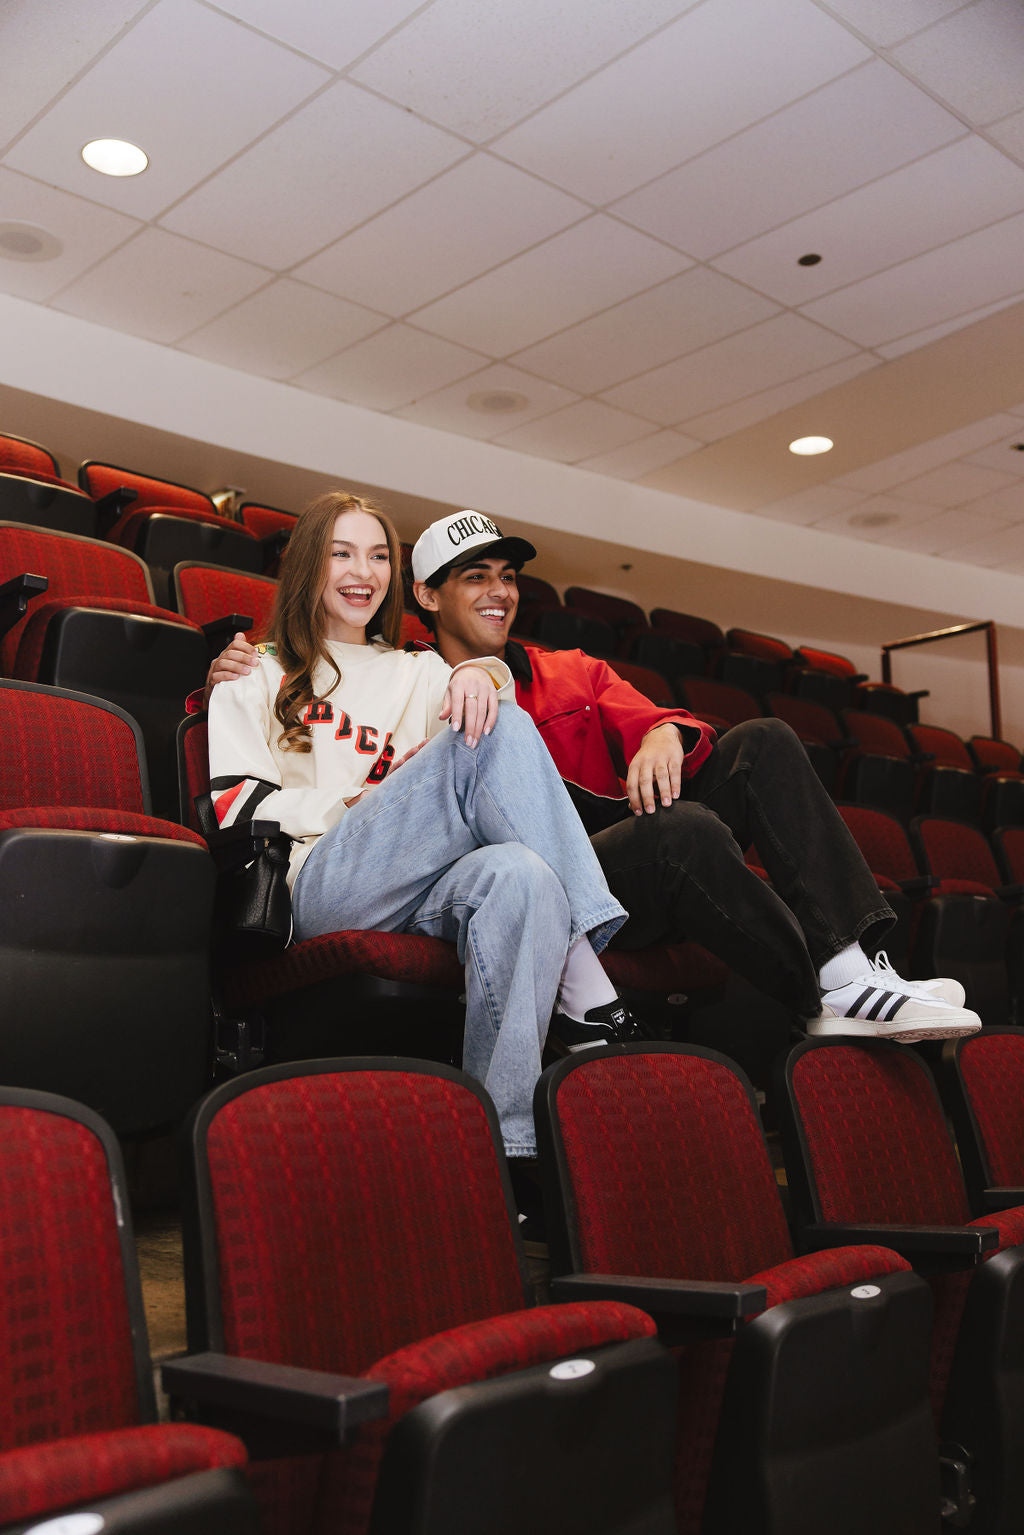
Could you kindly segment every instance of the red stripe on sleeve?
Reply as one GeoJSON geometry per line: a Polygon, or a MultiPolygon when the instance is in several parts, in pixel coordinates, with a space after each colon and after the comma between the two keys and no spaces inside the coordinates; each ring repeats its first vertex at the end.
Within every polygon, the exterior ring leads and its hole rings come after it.
{"type": "Polygon", "coordinates": [[[246,780],[242,779],[239,783],[216,798],[214,802],[215,813],[219,824],[223,821],[234,802],[244,788],[246,780]]]}

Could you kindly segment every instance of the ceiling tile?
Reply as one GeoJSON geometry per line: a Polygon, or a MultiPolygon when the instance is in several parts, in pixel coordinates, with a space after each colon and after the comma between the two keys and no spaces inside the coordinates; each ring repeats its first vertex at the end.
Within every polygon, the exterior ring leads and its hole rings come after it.
{"type": "Polygon", "coordinates": [[[586,204],[481,151],[444,173],[296,269],[295,275],[320,287],[397,316],[412,311],[588,215],[586,204]]]}
{"type": "Polygon", "coordinates": [[[805,374],[793,380],[753,394],[713,411],[706,412],[680,424],[686,431],[695,433],[707,442],[717,441],[806,400],[811,402],[809,409],[813,410],[814,399],[821,393],[879,365],[870,353],[857,353],[837,362],[805,374]]]}
{"type": "Polygon", "coordinates": [[[860,490],[866,494],[890,489],[943,464],[947,464],[965,455],[975,453],[997,442],[1015,429],[1016,424],[1010,415],[1000,414],[971,423],[967,426],[925,441],[901,452],[833,479],[831,483],[860,490]]]}
{"type": "Polygon", "coordinates": [[[1024,161],[1024,110],[1003,119],[986,130],[989,137],[1019,161],[1024,161]]]}
{"type": "Polygon", "coordinates": [[[1024,214],[1018,214],[801,307],[804,314],[868,347],[966,313],[981,304],[1024,293],[1024,214]]]}
{"type": "Polygon", "coordinates": [[[1009,525],[1008,520],[972,514],[971,507],[943,512],[935,517],[911,526],[901,526],[887,537],[885,541],[923,554],[934,555],[953,554],[965,545],[972,544],[997,533],[1009,525]]]}
{"type": "Polygon", "coordinates": [[[237,17],[280,41],[313,57],[334,70],[341,70],[378,42],[422,5],[422,0],[373,0],[372,5],[353,0],[289,0],[285,6],[279,0],[215,0],[219,9],[237,17]]]}
{"type": "Polygon", "coordinates": [[[405,325],[393,324],[293,379],[294,383],[311,391],[381,411],[389,411],[409,403],[481,368],[481,356],[405,325]]]}
{"type": "Polygon", "coordinates": [[[494,438],[514,425],[524,424],[573,402],[578,397],[569,391],[503,364],[497,364],[466,377],[458,383],[420,398],[414,404],[398,410],[395,414],[431,427],[479,439],[494,438]],[[510,410],[488,409],[485,402],[489,397],[522,396],[522,403],[510,410]]]}
{"type": "Polygon", "coordinates": [[[53,9],[34,0],[5,0],[2,15],[3,41],[3,89],[0,93],[0,149],[4,146],[61,91],[67,87],[69,81],[141,11],[146,10],[146,0],[62,0],[59,28],[55,27],[53,9]]]}
{"type": "Polygon", "coordinates": [[[693,5],[694,0],[563,0],[555,7],[546,0],[517,0],[516,4],[489,6],[483,13],[478,0],[437,0],[354,70],[354,78],[475,142],[484,142],[693,5]]]}
{"type": "Polygon", "coordinates": [[[1000,472],[974,464],[954,461],[921,475],[900,483],[893,493],[900,497],[944,508],[960,507],[981,497],[1013,485],[1016,479],[1013,474],[1000,472]]]}
{"type": "Polygon", "coordinates": [[[915,331],[894,341],[883,344],[873,349],[878,355],[888,360],[899,357],[974,323],[1015,303],[1020,295],[1011,295],[995,303],[960,315],[942,324],[915,331]]]}
{"type": "Polygon", "coordinates": [[[679,253],[604,216],[593,216],[416,313],[416,324],[495,356],[504,356],[673,275],[688,264],[679,253]]]}
{"type": "Polygon", "coordinates": [[[730,0],[728,5],[704,4],[496,141],[496,151],[588,200],[601,203],[617,198],[867,59],[869,51],[845,29],[805,0],[730,0]],[[730,89],[720,88],[726,76],[730,89]]]}
{"type": "Polygon", "coordinates": [[[275,379],[288,379],[386,325],[386,317],[287,278],[278,280],[187,337],[180,345],[183,351],[247,372],[275,379]]]}
{"type": "Polygon", "coordinates": [[[748,326],[776,312],[775,306],[759,295],[702,267],[689,271],[562,332],[517,355],[514,359],[523,367],[583,393],[597,393],[611,385],[748,326]]]}
{"type": "Polygon", "coordinates": [[[990,123],[1024,106],[1024,36],[1020,0],[980,0],[895,48],[893,54],[898,63],[957,110],[978,124],[990,123]]]}
{"type": "Polygon", "coordinates": [[[789,380],[850,353],[854,349],[836,336],[787,312],[607,391],[606,401],[665,425],[688,423],[687,429],[699,436],[694,425],[697,412],[735,401],[771,385],[789,380]]]}
{"type": "Polygon", "coordinates": [[[1014,483],[1005,488],[989,492],[974,499],[964,510],[980,516],[1004,519],[1008,522],[1017,522],[1024,521],[1024,483],[1015,477],[1014,483]]]}
{"type": "Polygon", "coordinates": [[[860,492],[842,489],[825,484],[812,486],[785,498],[751,510],[752,514],[799,525],[808,525],[828,516],[844,511],[865,499],[860,492]]]}
{"type": "Polygon", "coordinates": [[[1024,476],[1024,452],[1020,446],[1024,433],[1020,422],[1016,422],[1010,434],[993,443],[989,446],[971,454],[965,459],[966,463],[983,467],[1002,473],[1012,473],[1018,478],[1024,476]]]}
{"type": "Polygon", "coordinates": [[[673,431],[658,431],[646,437],[580,461],[578,467],[625,480],[634,480],[677,461],[698,450],[703,444],[694,439],[673,431]]]}
{"type": "Polygon", "coordinates": [[[53,308],[153,341],[172,343],[266,283],[270,275],[265,270],[157,229],[147,228],[72,284],[53,301],[53,308]]]}
{"type": "Polygon", "coordinates": [[[971,0],[828,0],[829,10],[855,27],[877,45],[889,46],[932,24],[967,4],[971,0]]]}
{"type": "Polygon", "coordinates": [[[468,151],[465,144],[345,81],[339,81],[193,193],[161,221],[165,226],[259,261],[277,270],[293,265],[451,165],[468,151]]]}
{"type": "Polygon", "coordinates": [[[614,204],[613,212],[702,259],[739,244],[963,134],[963,124],[890,66],[877,59],[831,83],[614,204]]]}
{"type": "Polygon", "coordinates": [[[63,253],[44,261],[19,259],[0,247],[0,291],[39,302],[45,300],[141,228],[138,221],[0,167],[0,215],[3,221],[32,224],[55,236],[64,245],[63,253]]]}
{"type": "Polygon", "coordinates": [[[1024,561],[1024,525],[1017,525],[984,534],[977,538],[962,542],[948,551],[948,557],[964,563],[1012,571],[1024,561]]]}
{"type": "Polygon", "coordinates": [[[978,137],[968,137],[716,259],[714,266],[787,304],[800,305],[1024,209],[1024,171],[978,137]],[[819,265],[801,268],[796,260],[807,251],[823,256],[819,265]]]}
{"type": "Polygon", "coordinates": [[[502,446],[564,462],[573,462],[622,445],[649,434],[650,428],[648,423],[592,400],[582,400],[548,416],[505,433],[495,440],[502,446]]]}
{"type": "Polygon", "coordinates": [[[327,81],[328,72],[192,0],[161,0],[52,106],[5,156],[5,164],[138,217],[151,219],[327,81]],[[140,145],[150,157],[149,169],[136,178],[110,178],[88,168],[78,151],[89,139],[116,136],[140,145]],[[187,112],[188,130],[183,132],[182,115],[187,112]]]}

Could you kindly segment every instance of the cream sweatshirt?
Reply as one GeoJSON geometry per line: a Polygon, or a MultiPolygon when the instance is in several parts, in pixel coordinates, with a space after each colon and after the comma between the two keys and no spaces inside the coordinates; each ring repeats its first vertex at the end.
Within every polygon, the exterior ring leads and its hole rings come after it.
{"type": "MultiPolygon", "coordinates": [[[[261,647],[261,662],[249,676],[214,688],[209,706],[209,739],[211,790],[218,821],[222,827],[257,819],[276,821],[294,839],[288,875],[291,886],[316,840],[346,813],[346,802],[368,786],[383,781],[393,762],[414,746],[451,726],[438,718],[452,669],[433,651],[395,651],[379,639],[365,646],[329,641],[327,647],[341,674],[341,684],[334,685],[332,671],[321,663],[314,675],[314,698],[303,717],[311,729],[312,751],[281,750],[278,740],[282,732],[272,706],[285,675],[272,646],[261,647]]],[[[502,703],[514,702],[514,683],[505,663],[491,656],[470,662],[490,672],[502,703]]]]}

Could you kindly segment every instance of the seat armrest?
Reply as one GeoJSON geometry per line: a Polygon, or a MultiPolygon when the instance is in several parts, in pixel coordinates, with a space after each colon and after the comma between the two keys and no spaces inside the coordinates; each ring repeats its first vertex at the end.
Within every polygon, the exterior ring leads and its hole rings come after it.
{"type": "Polygon", "coordinates": [[[264,555],[264,568],[270,565],[285,549],[290,539],[292,530],[280,528],[264,536],[259,540],[264,555]]]}
{"type": "Polygon", "coordinates": [[[287,834],[282,834],[279,822],[256,820],[237,824],[203,833],[219,873],[228,873],[243,867],[254,859],[270,843],[281,842],[286,857],[292,840],[287,834]]]}
{"type": "Polygon", "coordinates": [[[190,1417],[195,1412],[201,1421],[235,1429],[244,1440],[251,1420],[262,1420],[263,1431],[279,1424],[284,1440],[290,1430],[314,1431],[318,1443],[306,1443],[309,1450],[342,1445],[358,1425],[387,1417],[389,1402],[388,1383],[209,1352],[163,1362],[161,1366],[162,1386],[173,1402],[187,1404],[190,1417]]]}
{"type": "Polygon", "coordinates": [[[805,1226],[801,1232],[801,1247],[807,1251],[851,1245],[879,1245],[895,1251],[916,1267],[947,1270],[970,1267],[998,1247],[999,1237],[995,1228],[970,1226],[943,1226],[819,1223],[805,1226]]]}
{"type": "Polygon", "coordinates": [[[122,486],[95,500],[98,536],[102,536],[109,532],[124,510],[138,499],[138,491],[130,487],[122,486]]]}
{"type": "Polygon", "coordinates": [[[768,1303],[766,1287],[759,1284],[664,1279],[608,1274],[575,1274],[552,1278],[549,1291],[554,1302],[614,1300],[639,1307],[655,1319],[663,1342],[692,1341],[696,1338],[728,1335],[736,1330],[740,1322],[763,1311],[768,1303]]]}
{"type": "Polygon", "coordinates": [[[48,590],[48,577],[29,573],[23,573],[0,585],[0,636],[6,634],[24,615],[32,598],[48,590]]]}
{"type": "Polygon", "coordinates": [[[1010,904],[1018,904],[1024,894],[1024,885],[1018,884],[1012,884],[996,887],[995,894],[1002,900],[1010,904]]]}
{"type": "Polygon", "coordinates": [[[995,1186],[985,1188],[982,1193],[982,1198],[985,1210],[994,1213],[1024,1205],[1024,1187],[995,1186]]]}
{"type": "Polygon", "coordinates": [[[232,613],[200,626],[209,644],[211,658],[216,658],[224,647],[225,642],[233,638],[236,632],[247,631],[253,626],[254,617],[232,613]]]}

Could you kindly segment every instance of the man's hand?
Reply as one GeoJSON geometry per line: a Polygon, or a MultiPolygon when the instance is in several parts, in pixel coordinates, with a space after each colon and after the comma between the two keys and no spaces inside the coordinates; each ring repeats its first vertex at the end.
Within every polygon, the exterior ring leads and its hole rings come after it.
{"type": "Polygon", "coordinates": [[[452,729],[456,731],[465,726],[466,745],[475,748],[482,734],[490,734],[497,720],[499,704],[493,680],[485,669],[467,665],[456,670],[451,675],[439,716],[441,720],[450,718],[452,729]]]}
{"type": "Polygon", "coordinates": [[[647,732],[629,766],[626,784],[630,806],[635,814],[654,812],[659,794],[663,806],[668,806],[680,796],[684,753],[680,731],[674,723],[667,722],[647,732]]]}
{"type": "Polygon", "coordinates": [[[214,659],[209,668],[204,695],[204,706],[208,706],[213,687],[222,682],[232,681],[251,672],[258,663],[258,659],[255,648],[247,641],[244,632],[238,632],[220,655],[214,659]]]}

